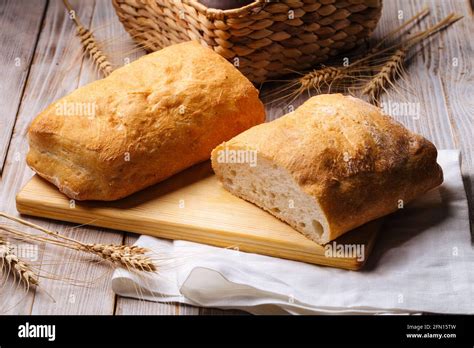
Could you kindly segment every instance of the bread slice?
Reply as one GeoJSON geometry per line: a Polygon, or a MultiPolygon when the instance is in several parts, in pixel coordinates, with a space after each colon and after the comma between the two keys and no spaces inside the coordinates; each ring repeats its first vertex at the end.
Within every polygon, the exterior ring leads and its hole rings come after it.
{"type": "Polygon", "coordinates": [[[443,183],[442,170],[436,162],[437,151],[433,144],[422,137],[411,132],[398,123],[382,113],[380,109],[358,99],[338,94],[329,94],[311,98],[295,111],[274,121],[256,126],[223,143],[214,149],[211,156],[213,169],[225,188],[235,195],[254,203],[288,224],[317,243],[324,244],[367,222],[395,211],[419,195],[443,183]]]}

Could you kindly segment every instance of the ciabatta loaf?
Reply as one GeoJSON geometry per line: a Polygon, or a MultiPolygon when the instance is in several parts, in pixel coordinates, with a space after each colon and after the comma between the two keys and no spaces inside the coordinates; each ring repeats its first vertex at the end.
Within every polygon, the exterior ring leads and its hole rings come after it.
{"type": "Polygon", "coordinates": [[[421,136],[411,132],[398,123],[382,113],[380,109],[356,98],[335,94],[312,97],[295,111],[274,121],[256,126],[219,145],[212,151],[212,167],[225,188],[232,193],[257,205],[289,224],[304,235],[318,243],[326,243],[367,222],[395,211],[421,194],[441,184],[443,179],[442,171],[436,161],[437,151],[434,145],[421,136]]]}
{"type": "Polygon", "coordinates": [[[54,184],[69,197],[79,200],[113,200],[121,198],[162,180],[192,165],[209,158],[212,149],[220,143],[265,120],[263,105],[259,99],[257,90],[235,67],[215,52],[193,41],[168,47],[143,57],[115,71],[109,76],[80,88],[49,106],[32,123],[28,131],[30,147],[27,159],[29,166],[41,176],[54,184]]]}

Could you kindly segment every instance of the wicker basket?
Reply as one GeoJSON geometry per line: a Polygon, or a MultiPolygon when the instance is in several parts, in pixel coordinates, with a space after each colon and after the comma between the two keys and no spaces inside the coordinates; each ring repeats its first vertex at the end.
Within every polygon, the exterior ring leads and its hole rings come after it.
{"type": "Polygon", "coordinates": [[[223,10],[207,8],[196,0],[112,0],[117,13],[122,23],[133,38],[149,51],[155,51],[169,45],[185,41],[196,40],[206,46],[210,47],[233,63],[252,81],[259,82],[288,73],[289,69],[301,71],[364,42],[376,26],[381,14],[382,0],[287,0],[277,1],[259,0],[237,9],[223,10]]]}

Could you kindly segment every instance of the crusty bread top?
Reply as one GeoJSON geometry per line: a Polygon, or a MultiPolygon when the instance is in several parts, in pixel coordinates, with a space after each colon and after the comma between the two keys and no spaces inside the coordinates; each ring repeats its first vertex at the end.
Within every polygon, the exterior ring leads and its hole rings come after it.
{"type": "Polygon", "coordinates": [[[312,97],[296,110],[274,121],[253,127],[221,145],[213,151],[213,157],[222,147],[251,148],[257,150],[258,154],[286,169],[300,186],[304,192],[316,198],[327,217],[331,231],[331,236],[337,236],[366,222],[397,210],[401,202],[405,204],[418,195],[442,183],[442,172],[436,161],[437,151],[433,144],[421,136],[413,133],[391,118],[383,114],[380,109],[359,99],[339,94],[329,94],[312,97]]]}
{"type": "Polygon", "coordinates": [[[218,54],[192,41],[171,46],[145,56],[115,71],[107,78],[93,82],[76,90],[52,104],[34,119],[29,129],[30,151],[27,160],[33,170],[56,185],[69,196],[76,199],[114,200],[123,197],[166,178],[183,169],[208,158],[213,147],[256,124],[263,122],[265,117],[264,108],[258,97],[258,90],[231,64],[218,54]],[[57,108],[62,105],[95,105],[95,114],[92,118],[82,114],[58,115],[57,108]]]}

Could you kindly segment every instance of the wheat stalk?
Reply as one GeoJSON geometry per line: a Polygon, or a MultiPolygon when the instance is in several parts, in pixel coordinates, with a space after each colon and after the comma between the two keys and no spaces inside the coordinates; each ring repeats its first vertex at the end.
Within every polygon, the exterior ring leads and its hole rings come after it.
{"type": "Polygon", "coordinates": [[[23,261],[14,253],[13,249],[10,244],[1,237],[0,238],[0,270],[7,275],[12,275],[16,281],[17,279],[26,286],[27,290],[31,285],[39,285],[38,275],[33,271],[29,264],[23,261]]]}
{"type": "Polygon", "coordinates": [[[62,0],[69,13],[73,14],[72,18],[77,28],[77,33],[81,41],[81,43],[86,52],[88,52],[92,60],[105,77],[109,75],[113,70],[111,63],[108,60],[106,56],[99,47],[98,43],[93,34],[89,29],[85,28],[77,18],[73,9],[67,0],[62,0]]]}
{"type": "Polygon", "coordinates": [[[430,9],[429,8],[425,6],[423,9],[410,18],[397,28],[393,30],[387,34],[372,48],[371,52],[376,52],[381,46],[395,35],[398,34],[402,33],[402,34],[409,29],[411,24],[413,24],[417,23],[425,17],[430,13],[430,9]]]}
{"type": "Polygon", "coordinates": [[[156,263],[146,254],[151,251],[145,247],[95,243],[91,244],[81,242],[77,240],[49,230],[28,221],[11,216],[1,211],[0,216],[5,218],[36,229],[53,238],[35,234],[24,232],[8,226],[0,226],[0,228],[6,232],[20,237],[24,239],[47,243],[64,247],[74,250],[90,253],[98,256],[114,265],[124,267],[128,269],[133,270],[149,272],[153,272],[157,270],[156,263]]]}
{"type": "Polygon", "coordinates": [[[362,94],[368,96],[369,102],[378,105],[381,94],[386,91],[388,86],[394,86],[394,81],[403,75],[403,65],[410,48],[421,42],[427,38],[455,23],[457,21],[463,17],[452,13],[442,20],[427,29],[408,38],[404,44],[404,46],[398,47],[395,51],[384,64],[380,65],[378,72],[362,87],[362,94]]]}

